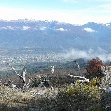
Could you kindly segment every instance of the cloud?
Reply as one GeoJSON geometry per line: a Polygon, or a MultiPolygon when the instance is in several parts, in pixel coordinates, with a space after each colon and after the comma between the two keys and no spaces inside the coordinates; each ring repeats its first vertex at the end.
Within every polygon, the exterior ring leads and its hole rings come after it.
{"type": "Polygon", "coordinates": [[[111,15],[110,10],[107,12],[107,9],[103,11],[100,6],[98,9],[98,7],[92,8],[81,9],[77,10],[79,9],[73,10],[57,10],[51,9],[53,10],[46,10],[42,9],[44,10],[36,9],[30,9],[24,8],[26,9],[20,8],[14,8],[0,7],[0,18],[3,19],[8,20],[25,19],[25,18],[27,19],[44,20],[48,20],[50,21],[55,20],[60,22],[64,22],[74,24],[84,24],[88,22],[89,22],[106,23],[111,22],[111,15]],[[107,13],[107,15],[105,14],[107,13]]]}
{"type": "Polygon", "coordinates": [[[109,53],[105,50],[99,47],[100,48],[97,48],[96,52],[94,49],[84,50],[72,49],[65,51],[66,52],[61,54],[61,58],[65,58],[63,59],[67,61],[68,60],[80,59],[78,58],[90,59],[98,57],[103,61],[106,62],[107,61],[111,61],[111,53],[109,53]]]}
{"type": "Polygon", "coordinates": [[[89,5],[90,8],[90,6],[93,7],[91,6],[95,5],[93,6],[98,5],[111,4],[111,0],[61,0],[66,3],[71,3],[76,4],[74,3],[80,4],[84,4],[85,6],[89,5]]]}

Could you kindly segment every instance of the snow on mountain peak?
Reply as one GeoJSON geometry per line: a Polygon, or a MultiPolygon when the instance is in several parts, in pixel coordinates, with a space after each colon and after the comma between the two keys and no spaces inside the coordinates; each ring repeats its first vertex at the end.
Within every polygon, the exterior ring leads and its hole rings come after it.
{"type": "Polygon", "coordinates": [[[40,30],[43,30],[41,31],[46,30],[47,27],[40,27],[40,30]]]}
{"type": "Polygon", "coordinates": [[[87,27],[83,29],[85,30],[83,31],[90,32],[97,32],[91,28],[87,27]]]}
{"type": "Polygon", "coordinates": [[[23,26],[23,30],[27,30],[31,28],[28,26],[23,26]]]}
{"type": "Polygon", "coordinates": [[[59,28],[55,30],[59,31],[68,31],[66,29],[62,28],[59,28]]]}
{"type": "Polygon", "coordinates": [[[109,26],[111,25],[108,23],[104,25],[109,26]]]}

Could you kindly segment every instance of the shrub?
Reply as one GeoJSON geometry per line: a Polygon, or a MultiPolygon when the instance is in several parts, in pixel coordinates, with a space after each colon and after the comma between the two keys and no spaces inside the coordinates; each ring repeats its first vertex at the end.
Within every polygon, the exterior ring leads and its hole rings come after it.
{"type": "Polygon", "coordinates": [[[60,110],[65,109],[67,110],[65,111],[79,111],[77,110],[82,111],[101,111],[102,109],[102,107],[100,103],[101,97],[100,98],[101,92],[98,87],[94,86],[92,86],[84,84],[76,83],[76,85],[72,86],[68,86],[66,90],[64,91],[59,92],[58,96],[57,94],[57,99],[60,110]]]}
{"type": "MultiPolygon", "coordinates": [[[[101,93],[102,93],[98,87],[97,86],[82,84],[77,82],[75,85],[69,85],[65,88],[60,88],[58,93],[57,96],[53,97],[44,97],[40,98],[35,102],[37,107],[38,107],[40,111],[102,111],[103,109],[102,105],[101,104],[101,93]]],[[[34,103],[33,101],[32,103],[34,103]]]]}
{"type": "Polygon", "coordinates": [[[90,85],[95,86],[100,86],[101,82],[101,78],[95,77],[96,78],[92,78],[89,83],[90,85]]]}

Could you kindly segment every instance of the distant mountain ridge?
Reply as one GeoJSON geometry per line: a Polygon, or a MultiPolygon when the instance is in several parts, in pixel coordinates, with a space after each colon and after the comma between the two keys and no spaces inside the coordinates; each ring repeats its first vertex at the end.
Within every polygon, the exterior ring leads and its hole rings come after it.
{"type": "Polygon", "coordinates": [[[56,21],[38,21],[22,20],[6,21],[0,20],[0,48],[23,48],[27,47],[30,48],[43,48],[53,50],[61,50],[73,48],[80,49],[80,50],[84,49],[86,50],[91,48],[95,49],[99,47],[105,50],[106,50],[110,51],[111,47],[111,23],[105,24],[100,24],[92,22],[82,25],[77,25],[65,23],[61,23],[56,21]]]}

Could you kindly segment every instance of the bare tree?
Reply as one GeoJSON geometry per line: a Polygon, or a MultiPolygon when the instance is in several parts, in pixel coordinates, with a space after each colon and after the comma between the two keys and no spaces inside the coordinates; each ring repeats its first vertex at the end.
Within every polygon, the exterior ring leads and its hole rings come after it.
{"type": "Polygon", "coordinates": [[[19,78],[18,88],[19,87],[20,88],[24,88],[24,87],[26,84],[26,76],[25,78],[26,74],[26,70],[25,65],[22,70],[22,74],[19,74],[13,66],[8,63],[7,63],[9,66],[19,78]]]}
{"type": "Polygon", "coordinates": [[[74,61],[76,66],[77,66],[78,70],[80,70],[80,66],[78,62],[76,61],[74,61]]]}
{"type": "Polygon", "coordinates": [[[55,70],[55,67],[53,66],[51,66],[51,73],[53,74],[55,70]]]}

